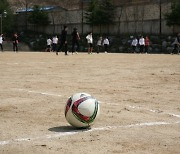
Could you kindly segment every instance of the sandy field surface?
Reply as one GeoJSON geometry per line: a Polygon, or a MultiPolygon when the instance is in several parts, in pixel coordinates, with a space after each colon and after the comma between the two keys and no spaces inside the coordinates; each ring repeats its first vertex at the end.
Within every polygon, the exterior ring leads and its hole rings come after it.
{"type": "Polygon", "coordinates": [[[44,154],[54,153],[61,154],[158,154],[180,154],[180,55],[166,55],[136,54],[94,54],[90,55],[83,53],[66,56],[61,52],[57,57],[55,53],[31,52],[21,52],[17,53],[9,52],[0,53],[0,154],[33,154],[31,153],[44,154]],[[101,112],[99,117],[91,128],[92,129],[82,130],[75,129],[68,124],[64,116],[64,106],[69,96],[78,92],[85,92],[90,94],[100,101],[101,112]]]}

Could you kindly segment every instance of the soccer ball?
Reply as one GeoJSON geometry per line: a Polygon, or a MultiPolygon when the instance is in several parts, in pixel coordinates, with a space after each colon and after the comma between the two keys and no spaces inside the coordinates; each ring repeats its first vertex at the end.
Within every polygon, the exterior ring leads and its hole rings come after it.
{"type": "Polygon", "coordinates": [[[75,127],[82,128],[86,128],[93,124],[94,121],[98,116],[100,112],[99,102],[93,97],[89,94],[85,93],[77,93],[73,95],[72,95],[68,100],[65,107],[65,117],[66,119],[69,123],[70,124],[75,127]]]}

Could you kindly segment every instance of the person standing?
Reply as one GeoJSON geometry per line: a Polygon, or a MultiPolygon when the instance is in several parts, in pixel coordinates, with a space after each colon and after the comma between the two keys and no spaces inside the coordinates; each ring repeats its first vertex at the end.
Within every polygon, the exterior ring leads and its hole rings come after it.
{"type": "Polygon", "coordinates": [[[3,53],[3,34],[1,34],[0,37],[0,44],[1,50],[3,53]]]}
{"type": "Polygon", "coordinates": [[[103,40],[104,52],[107,53],[108,52],[108,48],[110,43],[109,42],[108,37],[105,37],[104,42],[103,40]]]}
{"type": "Polygon", "coordinates": [[[62,48],[64,45],[65,55],[69,55],[67,53],[67,33],[68,27],[66,26],[64,26],[64,28],[61,33],[61,36],[60,45],[57,51],[56,50],[56,55],[58,55],[58,53],[62,48]]]}
{"type": "Polygon", "coordinates": [[[133,39],[131,44],[133,52],[136,53],[136,49],[138,42],[137,38],[135,36],[134,39],[133,39]]]}
{"type": "Polygon", "coordinates": [[[93,41],[92,32],[90,32],[86,37],[88,45],[88,54],[92,54],[93,48],[93,41]]]}
{"type": "Polygon", "coordinates": [[[55,52],[57,48],[58,41],[58,37],[56,36],[55,35],[52,39],[52,51],[55,52]]]}
{"type": "Polygon", "coordinates": [[[103,36],[100,36],[97,42],[97,53],[98,55],[101,50],[102,46],[102,40],[103,42],[102,37],[103,36]]]}
{"type": "Polygon", "coordinates": [[[174,47],[174,48],[171,54],[175,54],[175,53],[179,54],[180,46],[180,33],[178,34],[177,35],[173,43],[174,47]]]}
{"type": "Polygon", "coordinates": [[[79,44],[80,36],[77,30],[77,28],[74,28],[72,34],[72,53],[73,55],[76,50],[76,54],[78,50],[79,52],[79,47],[80,49],[79,44]],[[75,51],[75,44],[77,47],[75,51]]]}
{"type": "Polygon", "coordinates": [[[150,42],[149,38],[147,37],[149,36],[146,36],[145,41],[145,53],[147,54],[149,50],[150,42]]]}
{"type": "Polygon", "coordinates": [[[50,36],[47,40],[47,47],[45,51],[48,52],[52,51],[51,50],[51,48],[52,40],[50,38],[50,36]]]}
{"type": "Polygon", "coordinates": [[[14,52],[18,52],[18,44],[19,42],[17,33],[15,33],[12,40],[13,42],[13,50],[14,52]]]}
{"type": "Polygon", "coordinates": [[[140,53],[143,53],[144,52],[145,40],[142,35],[141,38],[139,40],[140,49],[140,53]]]}

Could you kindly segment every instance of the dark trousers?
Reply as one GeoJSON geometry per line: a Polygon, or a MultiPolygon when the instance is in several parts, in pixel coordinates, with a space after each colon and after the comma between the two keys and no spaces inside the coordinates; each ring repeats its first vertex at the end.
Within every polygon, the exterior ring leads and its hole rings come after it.
{"type": "Polygon", "coordinates": [[[3,51],[3,45],[1,44],[0,43],[1,51],[3,51]]]}
{"type": "Polygon", "coordinates": [[[53,43],[52,46],[52,50],[53,52],[56,51],[57,47],[57,44],[53,43]]]}
{"type": "Polygon", "coordinates": [[[106,44],[104,44],[104,48],[105,52],[108,52],[108,45],[106,44]]]}
{"type": "Polygon", "coordinates": [[[13,43],[13,51],[18,51],[18,47],[17,43],[13,43]]]}
{"type": "Polygon", "coordinates": [[[144,51],[144,45],[140,45],[140,53],[143,53],[144,51]]]}
{"type": "Polygon", "coordinates": [[[149,47],[147,44],[145,47],[145,52],[148,53],[149,47]]]}
{"type": "Polygon", "coordinates": [[[177,54],[175,53],[179,54],[179,49],[180,47],[176,44],[175,43],[174,48],[172,52],[172,53],[177,54]]]}
{"type": "Polygon", "coordinates": [[[64,45],[65,55],[67,55],[67,43],[64,42],[66,41],[61,41],[60,45],[57,51],[58,53],[62,48],[64,45]]]}
{"type": "Polygon", "coordinates": [[[132,46],[132,49],[135,54],[136,51],[136,46],[132,46]]]}
{"type": "Polygon", "coordinates": [[[72,53],[76,51],[79,51],[79,47],[80,49],[79,44],[78,40],[72,40],[72,53]],[[75,44],[77,47],[75,51],[75,44]]]}
{"type": "Polygon", "coordinates": [[[101,52],[101,50],[102,46],[100,45],[98,45],[97,48],[97,53],[101,52]]]}

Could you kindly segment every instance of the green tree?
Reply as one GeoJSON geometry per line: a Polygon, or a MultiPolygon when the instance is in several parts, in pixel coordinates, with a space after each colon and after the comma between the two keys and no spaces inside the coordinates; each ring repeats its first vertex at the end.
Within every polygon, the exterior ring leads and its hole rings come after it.
{"type": "Polygon", "coordinates": [[[14,32],[15,23],[14,19],[13,21],[14,17],[14,16],[11,9],[10,10],[10,6],[7,0],[0,0],[0,12],[2,20],[2,32],[8,34],[12,33],[13,30],[14,32]]]}
{"type": "Polygon", "coordinates": [[[44,11],[39,7],[41,6],[35,5],[33,8],[33,10],[31,14],[29,15],[28,19],[29,23],[39,26],[46,26],[50,23],[48,15],[48,13],[44,11]]]}
{"type": "Polygon", "coordinates": [[[113,5],[112,0],[91,0],[90,4],[86,13],[86,19],[89,24],[93,26],[95,26],[108,25],[113,23],[115,7],[113,5]]]}
{"type": "Polygon", "coordinates": [[[102,15],[101,13],[101,17],[103,17],[102,22],[102,24],[104,24],[108,25],[109,23],[113,23],[115,12],[115,8],[112,2],[112,0],[101,0],[100,3],[100,8],[102,15]]]}
{"type": "Polygon", "coordinates": [[[5,10],[3,9],[7,9],[9,6],[9,2],[8,4],[7,0],[1,0],[0,3],[0,13],[1,13],[5,10]]]}
{"type": "Polygon", "coordinates": [[[99,3],[98,0],[91,0],[90,4],[86,13],[86,17],[87,21],[90,25],[99,25],[100,21],[97,19],[100,19],[101,14],[100,13],[99,3]]]}
{"type": "Polygon", "coordinates": [[[166,14],[165,15],[166,21],[168,26],[180,25],[180,1],[178,0],[174,0],[176,1],[172,2],[171,8],[171,12],[166,14]]]}

